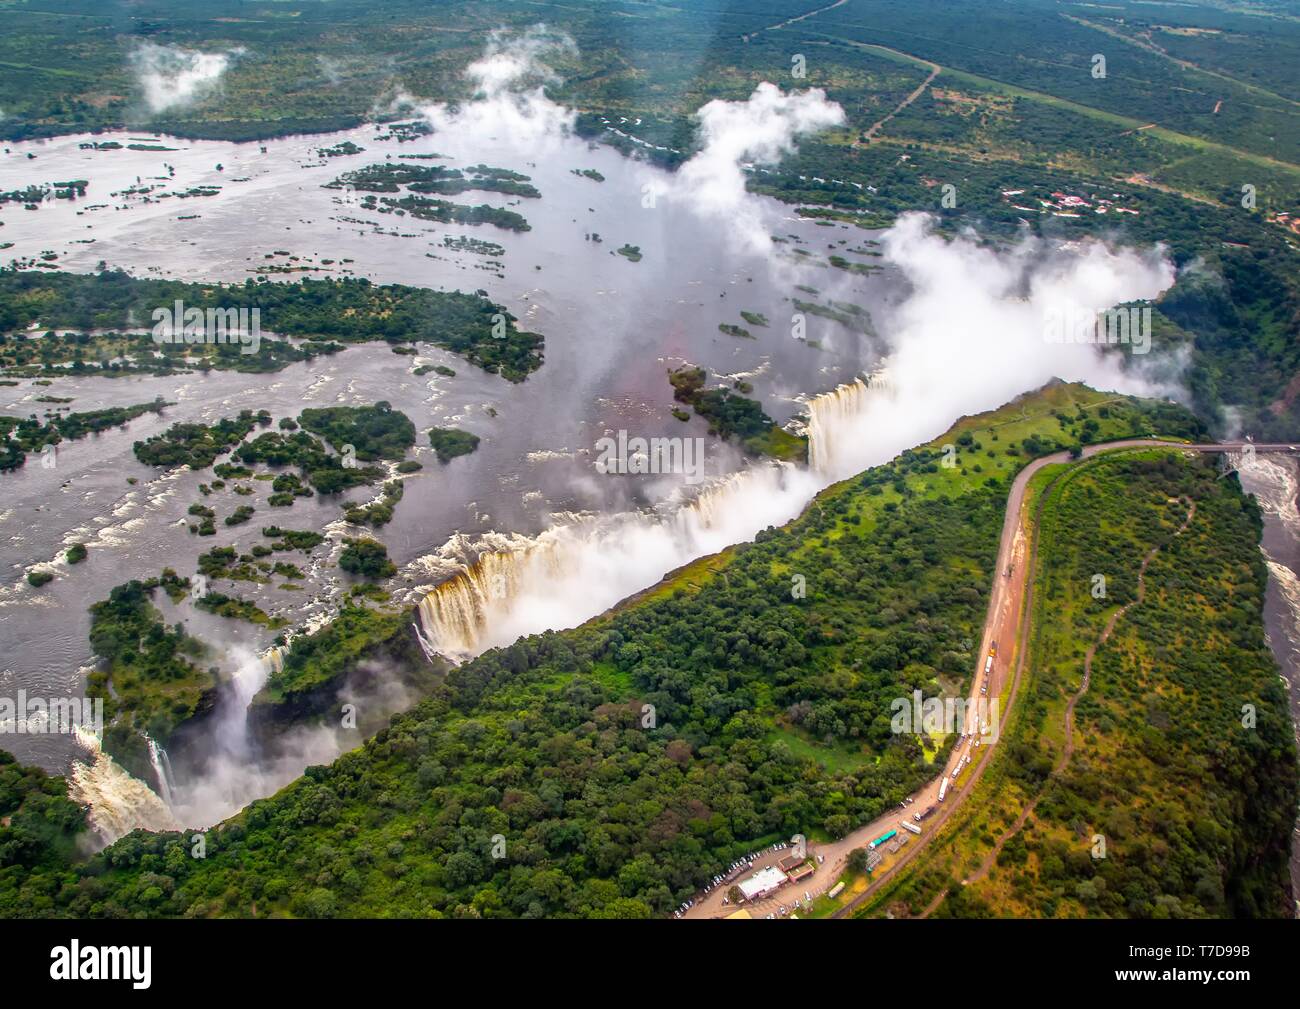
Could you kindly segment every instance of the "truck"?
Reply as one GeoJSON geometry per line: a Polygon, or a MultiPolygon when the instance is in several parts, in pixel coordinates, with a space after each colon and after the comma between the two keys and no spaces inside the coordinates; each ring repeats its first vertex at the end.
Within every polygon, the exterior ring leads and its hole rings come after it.
{"type": "Polygon", "coordinates": [[[986,675],[990,673],[992,669],[993,665],[993,655],[991,654],[987,657],[984,671],[986,675]]]}
{"type": "Polygon", "coordinates": [[[921,828],[918,826],[905,820],[901,820],[899,825],[903,828],[914,834],[918,835],[922,833],[921,828]]]}
{"type": "Polygon", "coordinates": [[[873,850],[887,842],[897,835],[897,830],[890,830],[869,843],[868,849],[873,850]]]}
{"type": "Polygon", "coordinates": [[[945,797],[948,783],[948,778],[946,777],[942,780],[937,801],[943,802],[945,797]]]}

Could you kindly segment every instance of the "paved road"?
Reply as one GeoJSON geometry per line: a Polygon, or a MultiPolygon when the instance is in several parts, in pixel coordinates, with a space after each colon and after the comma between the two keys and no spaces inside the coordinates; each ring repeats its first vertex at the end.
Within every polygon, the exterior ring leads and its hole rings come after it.
{"type": "MultiPolygon", "coordinates": [[[[899,825],[900,820],[933,805],[936,811],[922,823],[923,835],[910,837],[906,846],[884,871],[877,870],[868,889],[835,914],[839,917],[848,914],[916,855],[961,804],[987,767],[994,745],[975,746],[968,740],[955,748],[941,774],[914,793],[906,807],[894,806],[863,827],[830,844],[809,846],[809,853],[822,859],[813,877],[784,887],[771,897],[745,905],[752,915],[760,918],[809,894],[815,897],[829,890],[843,873],[849,853],[899,825]],[[969,752],[972,762],[963,768],[955,785],[950,784],[942,804],[938,799],[941,783],[969,752]]],[[[1031,567],[1031,518],[1023,513],[1024,496],[1031,478],[1048,465],[1070,462],[1070,453],[1062,451],[1033,460],[1017,474],[1008,497],[986,620],[968,705],[972,707],[979,699],[985,661],[995,640],[999,644],[987,696],[1001,701],[1000,721],[1005,719],[1015,699],[1024,662],[1023,640],[1029,612],[1025,604],[1031,567]]],[[[1300,452],[1300,444],[1231,442],[1207,444],[1184,444],[1146,439],[1131,439],[1085,446],[1083,458],[1118,449],[1153,447],[1175,447],[1198,452],[1242,451],[1249,443],[1257,453],[1300,452]]],[[[737,909],[722,902],[728,888],[725,884],[702,896],[683,918],[721,918],[737,909]]],[[[789,853],[767,849],[747,875],[789,853]]]]}

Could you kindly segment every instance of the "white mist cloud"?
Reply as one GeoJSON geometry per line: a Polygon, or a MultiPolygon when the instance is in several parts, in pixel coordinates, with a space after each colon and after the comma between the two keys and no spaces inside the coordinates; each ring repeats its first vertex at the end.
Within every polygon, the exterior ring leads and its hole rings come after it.
{"type": "Polygon", "coordinates": [[[246,51],[241,47],[222,52],[208,53],[142,41],[130,53],[129,60],[149,111],[155,114],[169,109],[182,108],[208,97],[219,88],[221,79],[233,60],[246,51]]]}
{"type": "MultiPolygon", "coordinates": [[[[912,291],[879,329],[888,349],[888,392],[868,398],[856,414],[843,420],[829,464],[832,476],[845,477],[944,432],[957,417],[992,409],[1055,378],[1136,395],[1173,395],[1181,390],[1167,378],[1155,377],[1166,361],[1133,358],[1134,367],[1123,369],[1121,356],[1092,345],[1048,342],[1050,319],[1063,313],[1096,312],[1129,301],[1153,300],[1173,283],[1176,272],[1160,247],[1140,251],[1089,240],[1058,247],[1028,236],[1010,250],[981,246],[973,235],[950,241],[933,232],[929,215],[909,213],[881,237],[885,262],[903,272],[912,291]]],[[[1159,360],[1161,348],[1155,345],[1151,356],[1159,360]]]]}
{"type": "Polygon", "coordinates": [[[416,115],[425,115],[425,106],[421,101],[400,86],[394,85],[385,90],[372,104],[369,114],[373,120],[382,120],[393,116],[416,115]]]}
{"type": "MultiPolygon", "coordinates": [[[[214,719],[213,732],[203,741],[204,757],[202,775],[170,783],[171,816],[186,826],[206,827],[225,819],[255,800],[269,796],[299,777],[307,766],[332,762],[340,753],[359,744],[364,737],[358,730],[328,723],[293,726],[276,734],[273,753],[263,753],[250,736],[247,718],[250,703],[266,683],[271,671],[271,660],[239,645],[230,649],[237,666],[214,719]]],[[[345,685],[339,693],[339,704],[350,703],[363,714],[362,723],[372,733],[391,713],[406,708],[415,700],[396,670],[378,664],[362,662],[360,666],[364,686],[345,685]]]]}
{"type": "Polygon", "coordinates": [[[545,85],[560,80],[547,61],[577,54],[576,44],[568,35],[539,24],[516,34],[501,29],[490,33],[483,56],[466,67],[465,75],[475,88],[472,99],[456,106],[440,103],[423,107],[422,113],[436,129],[462,129],[472,135],[515,140],[521,144],[533,144],[565,135],[572,127],[577,113],[556,103],[545,95],[545,85]]]}
{"type": "Polygon", "coordinates": [[[842,124],[846,116],[839,104],[829,100],[821,89],[784,93],[773,83],[761,82],[745,102],[712,100],[698,110],[700,150],[680,168],[667,187],[671,194],[684,198],[697,212],[727,221],[758,252],[770,248],[768,229],[762,224],[761,203],[748,195],[742,163],[773,164],[796,149],[797,138],[842,124]]]}
{"type": "Polygon", "coordinates": [[[396,72],[397,60],[391,56],[376,58],[372,56],[342,57],[332,57],[318,54],[315,59],[320,74],[331,87],[338,87],[347,82],[368,78],[392,76],[396,72]]]}

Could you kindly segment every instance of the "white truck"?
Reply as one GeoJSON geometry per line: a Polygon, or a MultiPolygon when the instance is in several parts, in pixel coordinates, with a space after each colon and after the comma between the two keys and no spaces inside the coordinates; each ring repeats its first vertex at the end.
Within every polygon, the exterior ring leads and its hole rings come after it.
{"type": "Polygon", "coordinates": [[[940,802],[944,801],[948,784],[948,778],[945,776],[941,782],[938,798],[940,802]]]}
{"type": "Polygon", "coordinates": [[[918,835],[922,833],[921,828],[913,823],[906,820],[899,820],[900,826],[912,833],[918,835]]]}

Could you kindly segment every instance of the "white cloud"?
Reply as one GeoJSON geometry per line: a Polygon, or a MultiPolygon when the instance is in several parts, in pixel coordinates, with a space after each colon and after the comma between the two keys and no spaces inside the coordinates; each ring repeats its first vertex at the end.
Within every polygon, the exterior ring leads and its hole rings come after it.
{"type": "Polygon", "coordinates": [[[551,30],[544,25],[536,25],[518,34],[498,29],[490,34],[483,56],[466,67],[465,76],[474,86],[473,98],[455,106],[441,103],[426,106],[421,112],[436,129],[457,129],[490,138],[512,139],[524,146],[563,136],[571,129],[577,113],[552,101],[545,93],[545,85],[559,80],[548,61],[559,57],[576,55],[577,47],[569,35],[551,30]]]}
{"type": "Polygon", "coordinates": [[[742,163],[773,164],[796,150],[796,138],[842,124],[846,118],[839,104],[828,100],[822,89],[785,93],[772,83],[762,82],[745,102],[712,100],[697,111],[701,149],[680,168],[667,187],[669,194],[683,198],[700,213],[727,220],[757,252],[770,248],[768,229],[763,226],[759,203],[748,196],[742,163]]]}
{"type": "Polygon", "coordinates": [[[142,41],[130,53],[129,60],[149,111],[154,114],[171,109],[184,108],[211,95],[219,88],[222,77],[233,61],[246,51],[241,47],[222,52],[208,53],[142,41]]]}
{"type": "Polygon", "coordinates": [[[1090,240],[1058,246],[1028,236],[1011,249],[1000,250],[983,245],[973,235],[949,241],[932,231],[932,218],[920,213],[905,215],[881,237],[884,261],[898,269],[910,284],[910,293],[878,327],[888,350],[888,392],[869,398],[835,435],[835,450],[823,453],[833,476],[843,477],[939,435],[958,417],[992,409],[1055,378],[1136,395],[1172,395],[1181,391],[1173,381],[1156,373],[1169,367],[1169,359],[1157,343],[1148,359],[1133,358],[1134,366],[1125,370],[1122,357],[1093,345],[1048,342],[1049,320],[1064,312],[1101,310],[1130,301],[1154,300],[1174,282],[1175,270],[1160,247],[1141,251],[1090,240]]]}

